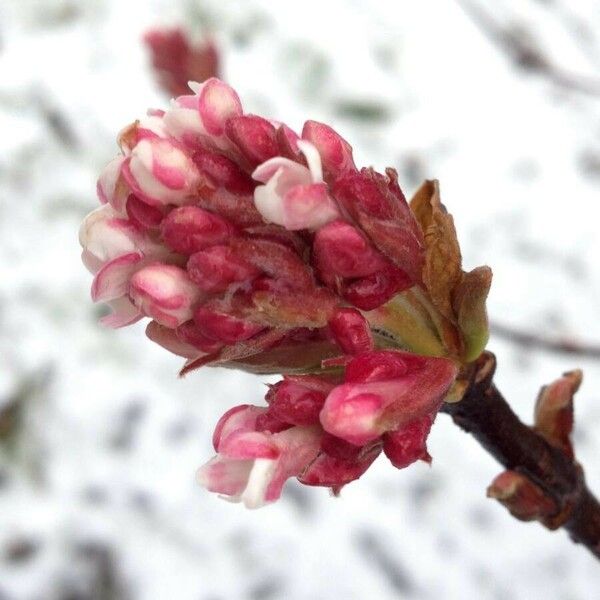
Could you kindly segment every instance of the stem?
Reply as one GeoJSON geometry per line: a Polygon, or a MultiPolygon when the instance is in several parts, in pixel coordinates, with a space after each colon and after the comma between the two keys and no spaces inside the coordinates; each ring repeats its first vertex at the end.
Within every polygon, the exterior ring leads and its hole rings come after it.
{"type": "Polygon", "coordinates": [[[552,529],[561,527],[567,530],[574,542],[584,545],[600,560],[600,504],[587,487],[582,469],[558,448],[551,445],[540,435],[520,421],[493,382],[495,359],[493,354],[485,351],[474,365],[469,377],[469,384],[462,400],[454,404],[446,403],[441,410],[450,415],[455,423],[465,431],[472,434],[487,451],[506,468],[523,474],[540,487],[559,507],[557,514],[543,524],[552,529]]]}

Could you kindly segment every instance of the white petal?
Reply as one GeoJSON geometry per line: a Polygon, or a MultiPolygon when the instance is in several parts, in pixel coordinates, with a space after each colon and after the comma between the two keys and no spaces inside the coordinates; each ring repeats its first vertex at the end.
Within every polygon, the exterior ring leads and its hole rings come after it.
{"type": "Polygon", "coordinates": [[[312,178],[312,183],[319,183],[323,181],[323,175],[321,157],[316,147],[311,143],[305,140],[298,140],[297,144],[299,149],[305,155],[312,178]]]}
{"type": "Polygon", "coordinates": [[[277,465],[277,461],[269,459],[256,459],[251,470],[246,487],[241,495],[241,499],[246,508],[254,509],[259,508],[269,503],[265,499],[267,489],[275,472],[277,465]]]}
{"type": "Polygon", "coordinates": [[[254,194],[254,200],[256,208],[266,221],[280,225],[284,223],[283,201],[282,196],[277,193],[277,187],[278,181],[281,176],[281,171],[278,171],[269,181],[266,185],[256,187],[254,194]]]}

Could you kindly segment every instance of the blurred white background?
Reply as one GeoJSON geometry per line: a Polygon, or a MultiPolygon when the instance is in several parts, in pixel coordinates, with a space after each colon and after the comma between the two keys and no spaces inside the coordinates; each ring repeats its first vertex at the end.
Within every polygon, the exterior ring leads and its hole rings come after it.
{"type": "MultiPolygon", "coordinates": [[[[408,196],[426,176],[440,178],[444,201],[455,217],[468,269],[485,262],[495,269],[490,309],[492,321],[551,338],[600,343],[600,207],[600,4],[592,0],[422,0],[413,3],[378,0],[283,1],[255,0],[0,0],[0,600],[361,600],[365,599],[590,600],[600,597],[599,564],[560,533],[513,520],[502,507],[485,498],[485,488],[501,468],[443,415],[429,438],[433,463],[397,472],[383,459],[334,500],[325,490],[288,483],[280,503],[254,512],[221,501],[195,485],[194,470],[212,454],[210,435],[219,416],[231,405],[262,400],[264,379],[211,368],[177,380],[180,360],[145,340],[142,324],[114,332],[97,326],[100,309],[89,301],[90,277],[80,263],[77,230],[82,217],[95,206],[95,178],[102,167],[116,152],[115,133],[150,107],[164,107],[168,101],[155,84],[140,37],[149,26],[184,24],[196,33],[212,33],[223,55],[223,77],[237,89],[247,110],[285,121],[297,130],[308,117],[328,122],[353,144],[358,165],[395,166],[408,196]]],[[[490,346],[499,355],[498,383],[521,416],[529,420],[538,387],[575,366],[585,369],[584,384],[577,398],[576,448],[592,489],[600,492],[600,360],[554,354],[493,336],[490,346]]]]}

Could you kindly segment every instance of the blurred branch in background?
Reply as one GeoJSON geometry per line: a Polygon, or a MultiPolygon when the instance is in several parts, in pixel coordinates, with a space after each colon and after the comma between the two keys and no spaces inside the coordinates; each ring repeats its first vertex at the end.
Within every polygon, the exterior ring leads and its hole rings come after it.
{"type": "Polygon", "coordinates": [[[35,482],[39,483],[43,480],[42,463],[42,453],[35,445],[36,436],[31,429],[29,416],[34,404],[46,393],[52,379],[52,371],[50,367],[44,367],[33,373],[24,376],[11,394],[0,400],[0,459],[4,455],[8,461],[22,466],[35,482]]]}
{"type": "Polygon", "coordinates": [[[210,78],[219,76],[220,64],[219,54],[215,43],[210,39],[200,42],[194,41],[189,33],[180,27],[168,28],[157,27],[149,30],[144,35],[144,42],[149,51],[153,68],[158,82],[162,90],[168,94],[175,97],[188,94],[189,90],[188,81],[200,83],[210,78]]]}
{"type": "Polygon", "coordinates": [[[524,71],[539,75],[549,80],[555,85],[568,90],[595,96],[600,96],[600,78],[591,77],[570,71],[554,63],[541,47],[530,29],[521,23],[517,22],[503,24],[477,3],[470,0],[456,0],[458,4],[485,36],[496,45],[501,52],[517,67],[524,71]]]}
{"type": "Polygon", "coordinates": [[[528,331],[524,331],[511,326],[493,321],[491,324],[491,330],[492,334],[517,345],[528,349],[535,348],[551,352],[598,359],[600,358],[600,344],[586,343],[565,337],[561,338],[553,338],[528,331]]]}

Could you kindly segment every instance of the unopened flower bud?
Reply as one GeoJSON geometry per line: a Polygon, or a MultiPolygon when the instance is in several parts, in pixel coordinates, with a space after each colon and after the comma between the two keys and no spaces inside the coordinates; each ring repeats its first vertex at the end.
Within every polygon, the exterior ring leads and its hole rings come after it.
{"type": "Polygon", "coordinates": [[[330,329],[337,343],[345,354],[355,355],[373,350],[373,339],[369,324],[361,313],[355,309],[349,308],[338,308],[328,323],[330,329]]]}
{"type": "Polygon", "coordinates": [[[416,356],[403,352],[386,350],[372,352],[357,356],[346,367],[345,383],[336,387],[328,396],[320,416],[321,422],[326,431],[353,444],[361,446],[377,438],[385,432],[395,430],[412,421],[437,411],[443,399],[453,382],[457,372],[456,366],[448,359],[416,356]]]}
{"type": "Polygon", "coordinates": [[[396,172],[388,168],[386,177],[370,169],[363,169],[359,171],[350,171],[336,181],[333,192],[334,197],[348,212],[377,248],[416,283],[421,280],[424,259],[423,238],[419,226],[409,208],[405,198],[398,185],[396,172]]]}
{"type": "Polygon", "coordinates": [[[333,175],[337,176],[347,171],[356,169],[353,160],[352,153],[352,149],[349,143],[330,127],[322,123],[314,121],[307,121],[303,128],[302,135],[302,139],[311,142],[317,149],[322,159],[324,168],[333,175]]]}
{"type": "Polygon", "coordinates": [[[422,460],[428,463],[431,463],[431,458],[427,451],[426,441],[432,426],[434,419],[431,415],[427,415],[402,426],[396,430],[387,432],[383,437],[384,441],[383,450],[390,461],[396,468],[401,469],[406,467],[418,460],[422,460]]]}
{"type": "Polygon", "coordinates": [[[316,233],[313,248],[314,257],[317,268],[326,280],[330,274],[345,278],[357,278],[373,274],[386,267],[385,258],[376,251],[362,233],[353,226],[343,221],[335,221],[322,228],[316,233]]]}
{"type": "Polygon", "coordinates": [[[217,245],[195,253],[190,258],[187,264],[187,270],[190,277],[203,291],[213,294],[224,292],[233,284],[239,284],[251,280],[260,275],[261,271],[245,260],[229,246],[217,245]]]}
{"type": "Polygon", "coordinates": [[[242,106],[238,95],[230,86],[215,78],[211,78],[201,84],[190,84],[195,94],[181,96],[173,101],[171,108],[167,111],[164,118],[165,124],[173,136],[190,146],[194,146],[204,140],[219,148],[226,147],[230,144],[225,137],[225,124],[229,119],[242,114],[242,106]]]}
{"type": "Polygon", "coordinates": [[[195,163],[202,173],[206,175],[215,187],[222,187],[228,192],[235,195],[245,195],[252,194],[254,187],[251,177],[247,174],[231,159],[221,154],[202,148],[198,148],[195,152],[192,157],[195,163]]]}
{"type": "Polygon", "coordinates": [[[268,160],[278,154],[278,147],[275,127],[267,120],[261,117],[254,115],[244,115],[230,118],[227,122],[225,130],[228,138],[233,142],[243,157],[251,166],[255,166],[268,160]]]}
{"type": "Polygon", "coordinates": [[[188,277],[184,270],[176,266],[157,263],[145,267],[136,272],[132,277],[130,283],[129,295],[136,306],[145,314],[165,326],[174,328],[191,319],[193,314],[193,306],[200,298],[199,290],[188,277]]]}
{"type": "Polygon", "coordinates": [[[123,164],[123,174],[134,193],[142,199],[152,205],[159,206],[169,204],[181,204],[194,192],[200,181],[200,176],[195,165],[186,153],[171,141],[159,138],[154,139],[143,139],[134,147],[130,155],[123,164]]]}
{"type": "Polygon", "coordinates": [[[321,451],[317,457],[302,474],[299,479],[303,484],[314,486],[324,486],[331,487],[336,494],[344,485],[360,478],[367,470],[379,455],[382,447],[381,442],[377,441],[368,444],[362,447],[358,447],[324,432],[321,441],[321,451]]]}
{"type": "Polygon", "coordinates": [[[252,337],[264,329],[264,326],[249,322],[233,316],[213,310],[203,306],[199,306],[194,313],[194,322],[202,334],[211,339],[220,341],[229,344],[248,339],[252,337]]]}
{"type": "Polygon", "coordinates": [[[313,425],[319,423],[319,414],[323,406],[327,394],[319,390],[311,389],[298,382],[285,380],[274,385],[267,397],[269,404],[269,413],[281,421],[295,425],[313,425]]]}
{"type": "Polygon", "coordinates": [[[189,256],[198,251],[208,247],[226,242],[234,232],[234,228],[224,218],[196,206],[186,206],[173,209],[163,221],[161,227],[162,238],[169,247],[176,252],[189,256]]]}
{"type": "Polygon", "coordinates": [[[125,206],[127,215],[130,221],[136,225],[140,229],[144,230],[153,229],[157,229],[160,225],[163,219],[164,215],[163,211],[159,208],[142,201],[133,194],[130,193],[125,206]]]}

